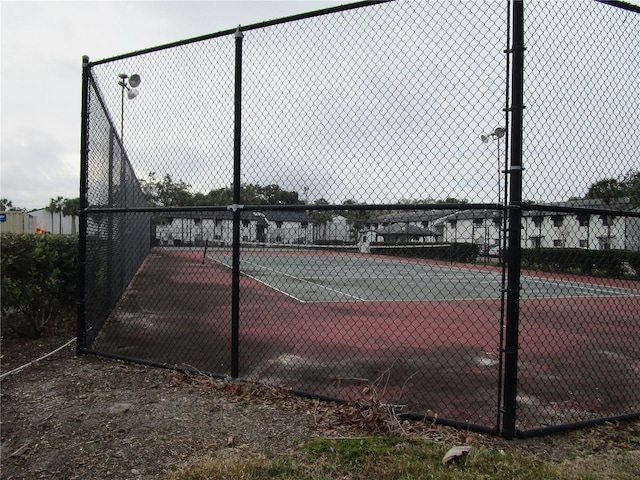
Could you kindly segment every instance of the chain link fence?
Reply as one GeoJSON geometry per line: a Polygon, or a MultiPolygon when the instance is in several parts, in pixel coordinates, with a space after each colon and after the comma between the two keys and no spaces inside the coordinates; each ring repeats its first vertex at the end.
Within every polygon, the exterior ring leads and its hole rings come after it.
{"type": "Polygon", "coordinates": [[[640,307],[637,295],[638,283],[640,155],[638,81],[640,44],[638,40],[639,9],[629,10],[604,3],[527,2],[525,6],[526,36],[523,151],[525,174],[522,190],[526,206],[522,220],[522,268],[543,270],[554,286],[555,298],[539,301],[530,297],[527,281],[522,282],[520,345],[519,422],[523,425],[537,424],[542,428],[574,422],[583,423],[609,415],[615,411],[619,414],[639,412],[640,377],[638,373],[638,322],[640,307]],[[570,301],[565,297],[563,280],[569,275],[592,288],[593,283],[583,279],[597,277],[612,290],[592,294],[587,290],[570,301]],[[546,329],[547,342],[536,344],[540,329],[546,329]],[[631,288],[632,296],[618,295],[616,288],[631,288]],[[555,373],[559,368],[573,373],[560,376],[555,373]],[[625,378],[624,385],[616,383],[618,378],[625,378]]]}
{"type": "Polygon", "coordinates": [[[324,398],[382,404],[406,418],[423,418],[512,438],[609,419],[636,418],[640,412],[639,335],[640,167],[638,129],[638,13],[605,4],[526,3],[494,2],[364,2],[213,34],[83,65],[82,213],[79,351],[273,385],[285,385],[298,393],[324,398]],[[522,12],[526,23],[526,53],[522,62],[522,12]]]}

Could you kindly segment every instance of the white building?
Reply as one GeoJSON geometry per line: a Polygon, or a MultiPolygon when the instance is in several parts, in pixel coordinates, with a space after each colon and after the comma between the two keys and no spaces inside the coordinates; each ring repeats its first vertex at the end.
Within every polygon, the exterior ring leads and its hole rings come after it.
{"type": "Polygon", "coordinates": [[[36,227],[39,231],[56,234],[78,234],[79,217],[75,216],[74,217],[61,215],[59,212],[54,212],[53,214],[45,209],[40,209],[29,212],[36,220],[36,227]]]}
{"type": "MultiPolygon", "coordinates": [[[[157,243],[164,245],[188,245],[201,246],[206,242],[211,245],[231,245],[233,240],[233,213],[229,211],[217,212],[180,212],[166,222],[155,226],[157,243]]],[[[240,242],[263,243],[304,244],[313,244],[313,228],[310,217],[303,211],[279,211],[257,212],[242,211],[240,215],[240,242]]]]}
{"type": "MultiPolygon", "coordinates": [[[[566,209],[585,208],[600,210],[614,210],[622,212],[638,211],[638,208],[632,209],[632,203],[627,199],[621,199],[606,204],[601,200],[578,200],[544,205],[551,210],[522,210],[521,248],[578,248],[595,250],[610,249],[624,249],[640,251],[640,218],[617,215],[590,214],[581,212],[552,211],[554,206],[566,209]]],[[[496,245],[501,243],[504,232],[501,228],[504,219],[494,210],[462,210],[439,218],[433,223],[443,229],[443,242],[471,242],[482,245],[496,245]]]]}
{"type": "Polygon", "coordinates": [[[37,225],[36,218],[30,213],[23,211],[0,211],[0,233],[16,233],[18,234],[37,233],[37,225]]]}

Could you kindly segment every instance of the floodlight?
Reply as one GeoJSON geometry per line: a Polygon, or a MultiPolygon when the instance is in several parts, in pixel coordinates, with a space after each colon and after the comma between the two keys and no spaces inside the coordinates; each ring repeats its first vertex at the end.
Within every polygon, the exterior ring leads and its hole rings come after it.
{"type": "Polygon", "coordinates": [[[484,143],[488,143],[489,137],[486,135],[482,134],[481,137],[482,142],[484,143]]]}
{"type": "Polygon", "coordinates": [[[139,74],[134,74],[129,77],[129,85],[133,88],[135,89],[136,88],[139,86],[141,82],[141,78],[139,74]]]}
{"type": "MultiPolygon", "coordinates": [[[[506,132],[506,131],[504,128],[498,127],[494,130],[493,134],[495,137],[500,138],[504,137],[506,132]]],[[[130,78],[130,82],[131,84],[131,80],[130,78]]]]}
{"type": "Polygon", "coordinates": [[[124,72],[117,75],[121,79],[117,83],[121,88],[121,107],[120,138],[123,143],[124,123],[124,105],[125,89],[127,94],[127,98],[131,100],[135,98],[139,95],[139,91],[137,88],[141,82],[141,78],[139,74],[134,74],[130,76],[124,72]]]}

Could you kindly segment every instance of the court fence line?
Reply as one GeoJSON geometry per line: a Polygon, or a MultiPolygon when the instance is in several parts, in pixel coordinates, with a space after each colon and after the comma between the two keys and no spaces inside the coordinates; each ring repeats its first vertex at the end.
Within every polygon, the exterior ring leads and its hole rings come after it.
{"type": "Polygon", "coordinates": [[[301,394],[344,401],[362,401],[356,377],[376,384],[383,400],[403,415],[515,438],[640,417],[640,286],[640,201],[639,138],[628,125],[637,124],[638,101],[633,80],[640,77],[634,40],[639,35],[640,12],[611,1],[580,4],[528,2],[433,4],[383,1],[357,3],[229,30],[96,61],[83,57],[82,88],[80,251],[77,352],[275,385],[284,385],[301,394]],[[259,254],[272,279],[242,269],[243,260],[259,254]],[[532,272],[554,280],[546,286],[531,280],[532,272]],[[365,260],[384,253],[390,265],[365,260]],[[216,261],[224,250],[231,253],[230,263],[216,261]],[[569,25],[557,25],[555,18],[574,18],[569,25]],[[277,274],[283,260],[291,273],[277,274]]]}

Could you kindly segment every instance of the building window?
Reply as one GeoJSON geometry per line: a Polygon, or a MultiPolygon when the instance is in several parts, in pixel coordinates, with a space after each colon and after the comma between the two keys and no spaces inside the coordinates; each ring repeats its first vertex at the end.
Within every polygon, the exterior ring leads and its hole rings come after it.
{"type": "Polygon", "coordinates": [[[562,247],[563,245],[563,241],[559,239],[555,239],[553,242],[554,247],[562,247]]]}
{"type": "Polygon", "coordinates": [[[449,220],[448,222],[451,228],[456,228],[457,226],[457,220],[449,220]]]}
{"type": "Polygon", "coordinates": [[[601,215],[600,218],[602,222],[602,226],[606,227],[610,226],[613,226],[614,217],[610,215],[601,215]]]}
{"type": "Polygon", "coordinates": [[[482,218],[476,218],[478,219],[474,219],[474,224],[477,226],[482,226],[484,223],[484,219],[482,218]]]}
{"type": "Polygon", "coordinates": [[[561,227],[563,223],[564,216],[562,215],[555,215],[551,217],[551,218],[554,227],[561,227]]]}
{"type": "Polygon", "coordinates": [[[242,222],[242,226],[246,228],[249,227],[249,222],[250,224],[249,220],[243,220],[242,222]]]}
{"type": "Polygon", "coordinates": [[[590,219],[590,215],[586,214],[580,214],[576,216],[580,226],[583,227],[588,227],[589,225],[590,219]]]}
{"type": "Polygon", "coordinates": [[[541,216],[534,216],[533,218],[532,216],[532,221],[535,227],[541,227],[543,221],[543,217],[541,216]]]}
{"type": "Polygon", "coordinates": [[[579,244],[580,248],[588,248],[588,241],[585,239],[581,239],[580,241],[579,239],[579,244]]]}
{"type": "Polygon", "coordinates": [[[529,238],[530,246],[531,248],[535,248],[537,249],[541,248],[541,237],[531,237],[529,238]]]}
{"type": "Polygon", "coordinates": [[[248,242],[249,240],[249,236],[245,235],[242,236],[242,241],[244,242],[248,242]]]}
{"type": "Polygon", "coordinates": [[[301,222],[301,228],[303,229],[307,229],[308,225],[308,222],[301,222]]]}
{"type": "Polygon", "coordinates": [[[281,221],[276,221],[276,227],[277,229],[281,229],[283,225],[283,222],[281,221]]]}

